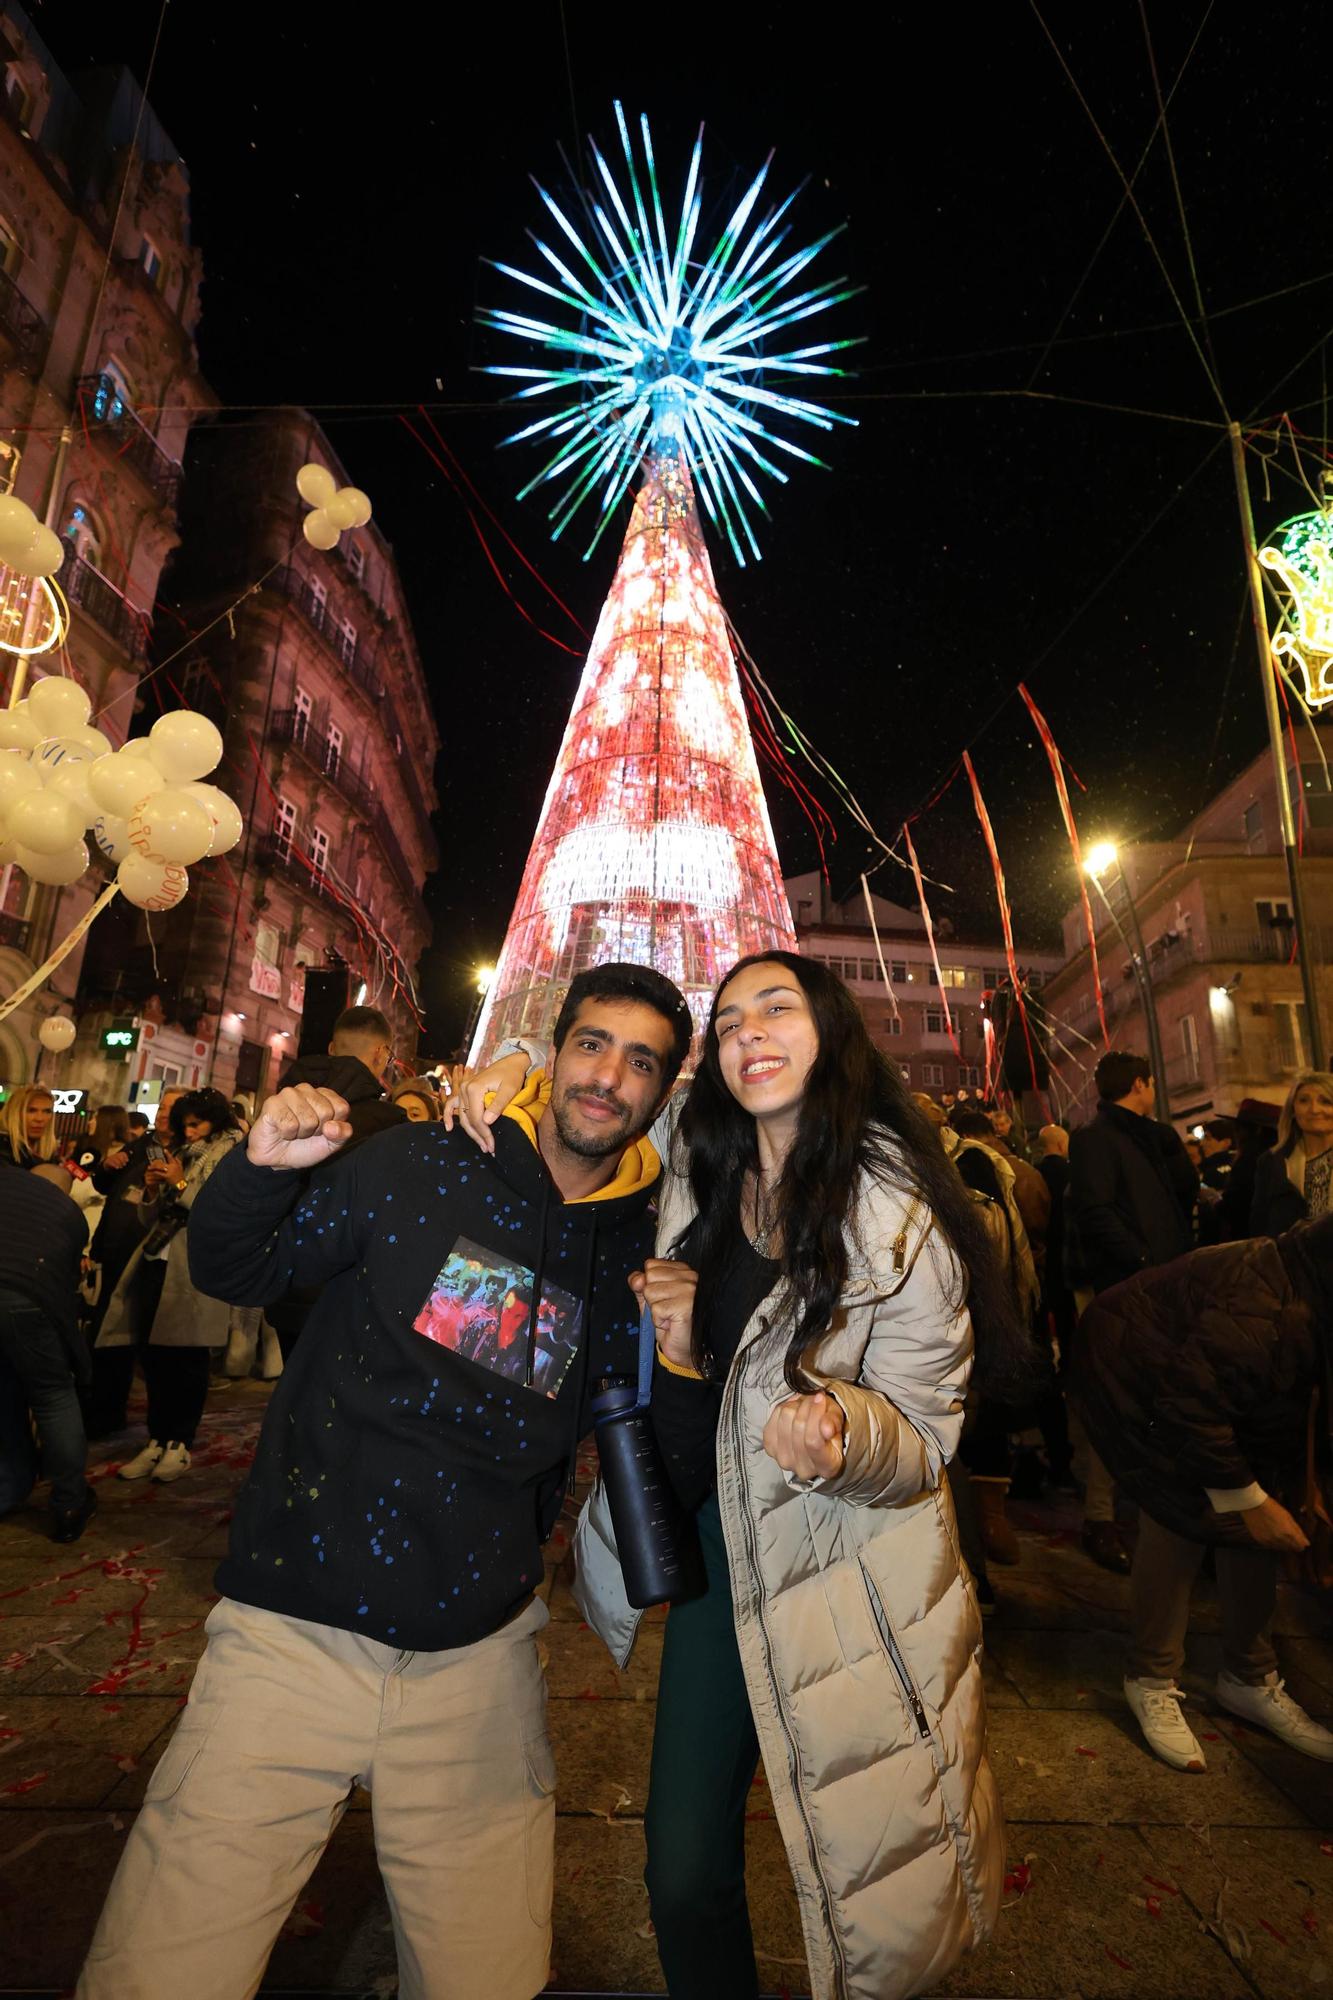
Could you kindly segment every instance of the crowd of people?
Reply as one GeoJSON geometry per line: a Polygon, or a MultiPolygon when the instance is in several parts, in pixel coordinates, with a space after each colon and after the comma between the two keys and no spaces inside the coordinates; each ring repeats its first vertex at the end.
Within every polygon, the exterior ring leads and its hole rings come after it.
{"type": "MultiPolygon", "coordinates": [[[[1333,1739],[1286,1692],[1270,1636],[1282,1563],[1314,1592],[1333,1587],[1333,1074],[1299,1075],[1280,1106],[1249,1101],[1187,1140],[1159,1119],[1148,1062],[1113,1050],[1097,1064],[1095,1116],[1027,1131],[1012,1107],[909,1095],[835,973],[780,951],[736,965],[718,987],[692,1079],[676,1088],[693,1036],[687,1003],[662,974],[621,964],[578,975],[547,1048],[504,1044],[487,1070],[384,1081],[392,1055],[385,1018],[365,1007],[340,1016],[327,1054],[298,1058],[256,1115],[209,1090],[165,1093],[152,1128],[103,1111],[74,1159],[59,1160],[49,1092],[13,1091],[4,1111],[0,1246],[0,1509],[23,1503],[42,1464],[56,1539],[81,1534],[96,1502],[83,1474],[87,1434],[121,1437],[135,1365],[147,1387],[146,1436],[128,1435],[118,1477],[172,1481],[185,1475],[215,1363],[274,1379],[253,1469],[238,1498],[203,1663],[129,1839],[79,1985],[80,1996],[254,1993],[276,1934],[358,1782],[366,1783],[408,2000],[531,2000],[548,1978],[554,1802],[540,1655],[542,1555],[603,1386],[639,1376],[641,1323],[656,1342],[649,1417],[697,1578],[667,1617],[646,1818],[648,1897],[668,1991],[684,2000],[758,1995],[743,1867],[748,1791],[762,1755],[794,1878],[816,2000],[888,2000],[924,1991],[994,1928],[1004,1881],[1003,1833],[979,1690],[983,1618],[1004,1607],[992,1574],[1022,1560],[1014,1500],[1080,1502],[1087,1558],[1130,1579],[1125,1698],[1152,1752],[1183,1773],[1205,1767],[1179,1688],[1194,1580],[1211,1560],[1224,1616],[1218,1703],[1310,1757],[1333,1762],[1333,1739]]],[[[635,1638],[613,1539],[579,1535],[586,1615],[622,1662],[635,1638]]]]}

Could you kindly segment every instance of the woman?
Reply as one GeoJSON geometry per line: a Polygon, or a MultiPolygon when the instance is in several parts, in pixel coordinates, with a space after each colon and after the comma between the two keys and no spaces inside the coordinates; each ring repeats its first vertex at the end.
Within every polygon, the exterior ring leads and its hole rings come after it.
{"type": "Polygon", "coordinates": [[[409,1122],[438,1122],[443,1115],[440,1100],[429,1079],[423,1076],[402,1080],[390,1093],[390,1101],[402,1111],[409,1122]]]}
{"type": "Polygon", "coordinates": [[[172,1482],[189,1469],[191,1447],[208,1392],[210,1348],[227,1343],[230,1307],[195,1291],[190,1282],[186,1238],[190,1208],[201,1186],[240,1138],[231,1108],[219,1090],[205,1089],[185,1093],[171,1105],[168,1122],[174,1151],[147,1164],[140,1220],[147,1233],[126,1265],[110,1300],[97,1341],[98,1350],[138,1348],[148,1393],[148,1442],[120,1471],[121,1479],[172,1482]]]}
{"type": "Polygon", "coordinates": [[[1251,1235],[1276,1236],[1303,1219],[1316,1219],[1333,1209],[1333,1074],[1311,1070],[1296,1077],[1280,1113],[1277,1145],[1258,1159],[1250,1217],[1251,1235]]]}
{"type": "Polygon", "coordinates": [[[83,1140],[84,1147],[96,1154],[98,1173],[109,1168],[112,1176],[127,1164],[130,1139],[129,1114],[125,1107],[112,1105],[100,1107],[95,1114],[92,1127],[83,1140]]]}
{"type": "Polygon", "coordinates": [[[1212,1546],[1223,1617],[1222,1666],[1215,1689],[1220,1706],[1312,1757],[1333,1763],[1333,1734],[1313,1722],[1284,1689],[1271,1639],[1280,1552],[1302,1553],[1309,1543],[1292,1509],[1306,1510],[1311,1481],[1329,1497],[1333,1462],[1333,1215],[1279,1236],[1202,1249],[1099,1294],[1082,1319],[1067,1384],[1099,1456],[1142,1510],[1132,1573],[1132,1652],[1123,1690],[1152,1751],[1177,1770],[1204,1771],[1206,1756],[1179,1707],[1191,1589],[1207,1548],[1212,1546]]]}
{"type": "Polygon", "coordinates": [[[76,1386],[88,1376],[88,1352],[77,1328],[75,1309],[80,1262],[85,1240],[82,1220],[69,1194],[69,1176],[53,1163],[39,1162],[26,1172],[0,1164],[0,1439],[0,1514],[23,1503],[36,1477],[30,1413],[40,1439],[42,1472],[50,1481],[51,1534],[60,1543],[78,1539],[96,1507],[95,1493],[85,1479],[86,1443],[76,1386]]]}
{"type": "MultiPolygon", "coordinates": [[[[984,1751],[979,1615],[958,1544],[943,1466],[956,1448],[976,1335],[992,1381],[1018,1371],[1026,1349],[973,1203],[890,1066],[877,1052],[843,983],[818,963],[783,952],[741,961],[719,988],[676,1138],[658,1124],[666,1165],[656,1257],[639,1282],[660,1343],[653,1418],[679,1494],[697,1507],[709,1588],[668,1617],[646,1824],[649,1891],[660,1956],[673,2000],[745,2000],[759,1992],[744,1886],[745,1807],[761,1751],[797,1887],[815,2000],[901,2000],[940,1979],[963,1950],[989,1936],[1000,1904],[1004,1849],[998,1799],[984,1751]]],[[[492,1072],[463,1090],[473,1131],[492,1072]]]]}
{"type": "Polygon", "coordinates": [[[12,1091],[0,1114],[0,1162],[27,1168],[56,1159],[58,1147],[54,1118],[54,1096],[44,1086],[27,1085],[12,1091]]]}

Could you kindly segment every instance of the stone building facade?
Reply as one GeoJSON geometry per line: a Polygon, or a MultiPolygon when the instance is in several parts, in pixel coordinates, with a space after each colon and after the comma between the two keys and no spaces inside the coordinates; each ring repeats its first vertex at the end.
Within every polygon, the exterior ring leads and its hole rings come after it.
{"type": "MultiPolygon", "coordinates": [[[[200,373],[194,335],[199,316],[200,258],[190,241],[188,176],[178,154],[126,69],[94,70],[67,78],[56,66],[24,11],[8,0],[0,9],[0,490],[15,493],[66,540],[67,557],[57,578],[72,606],[67,667],[91,695],[96,723],[116,746],[133,730],[162,569],[176,542],[185,443],[194,417],[214,401],[200,373]]],[[[64,890],[33,885],[18,870],[0,871],[0,998],[16,990],[84,913],[107,880],[96,864],[83,881],[64,890]]],[[[74,1011],[83,954],[79,949],[29,1003],[0,1023],[0,1082],[30,1078],[39,1058],[38,1027],[48,1013],[74,1011]]],[[[0,704],[9,700],[14,658],[0,652],[0,704]]],[[[42,1070],[70,1082],[82,1050],[42,1070]]]]}
{"type": "Polygon", "coordinates": [[[353,483],[309,415],[294,409],[197,425],[187,454],[181,545],[164,585],[165,603],[186,630],[203,634],[169,670],[182,698],[217,721],[226,746],[217,781],[236,799],[246,823],[242,841],[173,912],[154,921],[153,957],[114,906],[101,923],[85,972],[84,1010],[96,1018],[139,1014],[142,1024],[129,1081],[209,1080],[223,1090],[258,1095],[270,1088],[300,1043],[308,968],[345,978],[347,999],[380,1005],[392,1022],[398,1059],[410,1067],[418,1042],[410,988],[431,927],[420,889],[438,861],[431,825],[438,735],[393,553],[374,524],[345,533],[335,551],[318,553],[303,540],[296,474],[307,461],[326,465],[339,485],[353,483]]]}
{"type": "MultiPolygon", "coordinates": [[[[1129,937],[1126,883],[1137,907],[1160,1032],[1170,1117],[1179,1124],[1233,1112],[1246,1096],[1280,1101],[1307,1060],[1304,1045],[1305,1016],[1271,755],[1266,749],[1170,841],[1131,843],[1119,852],[1125,880],[1110,869],[1104,888],[1129,937]]],[[[1327,1067],[1327,1037],[1333,1014],[1333,790],[1307,729],[1300,738],[1302,765],[1291,771],[1293,795],[1302,799],[1302,882],[1322,1004],[1321,1038],[1327,1067]]],[[[1066,963],[1047,988],[1046,999],[1067,1047],[1057,1064],[1079,1112],[1088,1115],[1095,1100],[1090,1073],[1101,1045],[1090,956],[1080,908],[1065,917],[1066,963]]],[[[1092,897],[1107,1026],[1114,1046],[1147,1053],[1148,1035],[1130,951],[1097,897],[1092,897]]],[[[1333,761],[1333,726],[1318,729],[1323,758],[1333,761]]]]}

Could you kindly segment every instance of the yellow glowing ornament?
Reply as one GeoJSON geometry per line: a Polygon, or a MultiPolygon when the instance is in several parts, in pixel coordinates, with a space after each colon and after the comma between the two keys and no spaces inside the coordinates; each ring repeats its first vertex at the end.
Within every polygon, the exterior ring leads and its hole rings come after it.
{"type": "Polygon", "coordinates": [[[46,577],[28,578],[0,562],[0,650],[22,657],[32,657],[46,653],[63,643],[68,634],[70,619],[68,604],[58,586],[46,577]]]}
{"type": "Polygon", "coordinates": [[[1272,654],[1280,667],[1294,666],[1302,676],[1306,705],[1318,709],[1333,703],[1333,512],[1327,507],[1316,512],[1299,516],[1284,524],[1279,545],[1260,549],[1259,562],[1277,575],[1286,596],[1281,624],[1271,640],[1272,654]]]}

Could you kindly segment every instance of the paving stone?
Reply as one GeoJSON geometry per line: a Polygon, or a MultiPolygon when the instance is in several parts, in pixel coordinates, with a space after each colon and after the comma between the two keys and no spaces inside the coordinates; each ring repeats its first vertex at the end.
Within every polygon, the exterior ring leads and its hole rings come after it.
{"type": "Polygon", "coordinates": [[[67,1807],[90,1808],[102,1806],[119,1786],[128,1767],[137,1765],[157,1737],[166,1735],[179,1714],[180,1704],[174,1697],[143,1698],[134,1702],[37,1695],[0,1698],[0,1796],[0,1817],[32,1807],[45,1811],[67,1807]]]}
{"type": "Polygon", "coordinates": [[[6,1991],[71,1989],[81,1966],[133,1816],[75,1810],[57,1811],[35,1807],[26,1811],[0,1812],[0,1974],[6,1991]]]}
{"type": "Polygon", "coordinates": [[[1333,1844],[1313,1829],[1299,1830],[1230,1828],[1215,1824],[1198,1833],[1167,1827],[1145,1829],[1144,1838],[1164,1874],[1180,1886],[1202,1918],[1222,1929],[1223,1921],[1240,1927],[1243,1937],[1230,1934],[1245,1974],[1266,2000],[1326,2000],[1333,1987],[1333,1854],[1322,1849],[1333,1844]]]}

